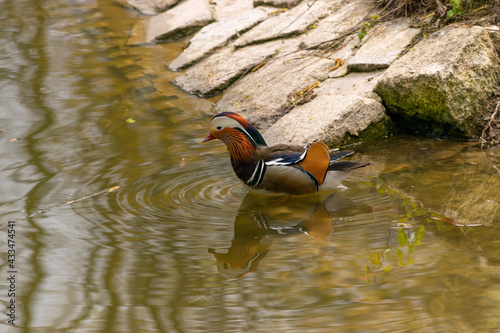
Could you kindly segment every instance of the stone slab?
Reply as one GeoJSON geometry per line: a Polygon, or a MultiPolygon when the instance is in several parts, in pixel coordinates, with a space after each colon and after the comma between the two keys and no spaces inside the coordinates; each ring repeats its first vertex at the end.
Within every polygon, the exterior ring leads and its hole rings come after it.
{"type": "Polygon", "coordinates": [[[499,45],[500,45],[500,26],[488,26],[484,28],[489,32],[490,37],[494,43],[494,44],[499,45]]]}
{"type": "Polygon", "coordinates": [[[242,12],[222,21],[212,23],[204,27],[191,39],[187,48],[175,59],[169,64],[169,68],[175,71],[180,70],[205,57],[218,48],[227,44],[229,40],[259,23],[267,18],[269,10],[275,10],[270,8],[258,7],[247,11],[242,12]]]}
{"type": "Polygon", "coordinates": [[[306,47],[314,47],[314,46],[331,40],[352,29],[360,24],[365,16],[369,14],[373,10],[374,4],[369,2],[357,0],[350,0],[352,1],[338,2],[332,2],[332,13],[317,23],[315,28],[304,33],[300,38],[306,47]]]}
{"type": "Polygon", "coordinates": [[[361,97],[374,99],[381,102],[380,97],[373,91],[379,79],[383,76],[384,70],[375,72],[359,73],[354,72],[342,77],[328,79],[321,83],[320,87],[315,90],[316,95],[331,95],[335,96],[346,95],[353,95],[361,97]]]}
{"type": "Polygon", "coordinates": [[[360,41],[356,33],[351,35],[347,36],[339,46],[337,50],[327,55],[327,58],[337,61],[337,59],[341,59],[342,63],[339,67],[329,72],[329,78],[342,77],[348,74],[348,64],[350,60],[354,55],[360,44],[360,41]]]}
{"type": "Polygon", "coordinates": [[[286,143],[304,145],[316,141],[321,141],[331,145],[339,145],[347,134],[358,136],[371,125],[386,119],[385,109],[381,104],[381,99],[373,90],[384,71],[369,73],[351,73],[345,77],[333,78],[325,80],[314,91],[316,98],[306,104],[298,106],[285,115],[266,131],[265,138],[271,143],[286,143]]]}
{"type": "Polygon", "coordinates": [[[406,54],[394,62],[379,81],[375,89],[391,112],[409,120],[407,125],[410,129],[415,123],[414,118],[431,122],[433,127],[433,131],[445,131],[447,126],[462,132],[471,138],[480,134],[485,110],[485,104],[490,101],[491,95],[497,87],[500,73],[500,61],[494,47],[487,30],[481,27],[459,27],[447,26],[427,37],[416,45],[406,54]]]}
{"type": "Polygon", "coordinates": [[[331,9],[336,1],[323,0],[305,1],[293,8],[281,14],[271,17],[258,25],[235,41],[235,47],[242,47],[251,44],[260,43],[279,38],[288,37],[295,34],[299,34],[304,32],[320,19],[330,14],[331,9]]]}
{"type": "Polygon", "coordinates": [[[181,1],[179,0],[119,0],[120,3],[124,5],[129,6],[144,14],[149,15],[155,15],[161,13],[174,6],[181,1]]]}
{"type": "Polygon", "coordinates": [[[231,111],[239,113],[252,123],[260,127],[269,127],[286,112],[293,99],[293,95],[299,93],[316,82],[325,80],[328,76],[328,71],[335,63],[331,60],[314,56],[311,52],[302,51],[294,53],[284,57],[277,58],[250,75],[244,77],[231,87],[215,105],[216,112],[231,111]]]}
{"type": "Polygon", "coordinates": [[[295,6],[303,0],[253,0],[253,3],[255,7],[262,5],[266,5],[275,7],[284,8],[291,8],[295,6]]]}
{"type": "Polygon", "coordinates": [[[321,94],[308,103],[296,107],[291,111],[280,119],[265,132],[264,136],[268,144],[285,143],[300,145],[305,145],[317,141],[323,142],[330,146],[334,146],[339,145],[346,135],[358,135],[372,124],[380,122],[386,117],[385,110],[382,104],[373,99],[352,95],[339,95],[321,94]]]}
{"type": "Polygon", "coordinates": [[[195,32],[203,27],[213,21],[212,12],[212,8],[207,0],[188,0],[161,14],[150,17],[150,18],[137,21],[132,30],[131,37],[128,42],[129,45],[135,45],[153,42],[158,40],[169,41],[174,41],[189,35],[195,32]]]}
{"type": "Polygon", "coordinates": [[[418,34],[422,30],[415,28],[411,28],[409,19],[403,18],[388,22],[385,22],[370,29],[362,42],[361,46],[354,56],[349,62],[348,69],[355,71],[372,71],[389,67],[391,63],[395,61],[398,57],[418,34]]]}
{"type": "Polygon", "coordinates": [[[254,8],[253,0],[212,0],[209,2],[213,5],[214,13],[214,17],[216,21],[221,21],[226,20],[242,12],[245,12],[254,8]]]}
{"type": "Polygon", "coordinates": [[[221,92],[242,75],[246,72],[270,57],[289,52],[294,51],[298,48],[300,42],[293,40],[279,40],[263,44],[255,45],[236,50],[230,45],[189,68],[184,75],[177,77],[173,82],[188,92],[204,96],[217,94],[221,92]]]}

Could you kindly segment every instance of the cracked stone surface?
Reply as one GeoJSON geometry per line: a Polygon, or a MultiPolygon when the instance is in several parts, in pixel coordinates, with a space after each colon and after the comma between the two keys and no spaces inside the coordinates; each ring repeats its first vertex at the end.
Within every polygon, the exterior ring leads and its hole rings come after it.
{"type": "Polygon", "coordinates": [[[320,141],[330,145],[339,145],[346,134],[354,135],[358,135],[372,124],[382,121],[386,117],[385,110],[381,103],[373,99],[352,95],[339,95],[321,94],[308,103],[296,107],[291,111],[280,119],[271,127],[266,131],[264,136],[268,144],[283,143],[287,143],[299,145],[305,145],[316,141],[320,141]]]}
{"type": "Polygon", "coordinates": [[[173,82],[189,92],[201,95],[213,95],[221,92],[242,75],[268,58],[276,55],[294,51],[298,48],[299,41],[294,40],[276,40],[278,41],[269,42],[264,45],[256,45],[247,47],[234,51],[232,45],[224,48],[215,54],[190,67],[185,74],[178,77],[173,82]]]}
{"type": "Polygon", "coordinates": [[[333,95],[354,95],[374,99],[381,102],[380,98],[374,91],[376,85],[385,71],[381,70],[376,72],[358,73],[351,73],[343,77],[334,78],[328,79],[321,83],[319,88],[315,89],[315,93],[318,95],[324,94],[333,95]]]}
{"type": "Polygon", "coordinates": [[[174,6],[181,1],[179,0],[120,0],[117,1],[124,5],[129,6],[144,14],[149,15],[155,15],[161,13],[174,6]]]}
{"type": "Polygon", "coordinates": [[[168,66],[175,71],[182,69],[207,56],[216,49],[225,45],[230,39],[251,28],[266,19],[269,11],[273,9],[262,7],[258,7],[240,13],[222,21],[211,23],[203,28],[191,39],[187,48],[175,59],[168,66]]]}
{"type": "Polygon", "coordinates": [[[356,51],[359,47],[360,41],[356,33],[352,35],[347,36],[343,42],[340,46],[338,50],[331,54],[327,55],[328,58],[334,60],[338,59],[342,59],[343,64],[342,64],[336,69],[330,71],[329,78],[342,77],[348,74],[348,64],[350,60],[354,55],[356,51]]]}
{"type": "Polygon", "coordinates": [[[363,40],[360,48],[349,62],[348,66],[349,70],[362,71],[372,71],[389,67],[398,57],[418,34],[422,30],[415,28],[411,28],[409,19],[403,18],[388,22],[385,22],[370,29],[367,35],[363,40]]]}
{"type": "Polygon", "coordinates": [[[305,32],[300,38],[306,47],[310,47],[333,39],[339,36],[343,33],[352,29],[359,25],[365,16],[370,13],[374,6],[372,3],[358,0],[347,2],[332,2],[332,13],[318,22],[315,28],[305,32]]]}
{"type": "Polygon", "coordinates": [[[253,0],[253,3],[255,7],[259,6],[260,5],[266,5],[275,7],[286,8],[290,8],[295,6],[303,0],[253,0]]]}
{"type": "Polygon", "coordinates": [[[322,82],[319,88],[314,89],[315,98],[307,103],[297,106],[285,115],[266,131],[265,137],[270,143],[287,143],[301,145],[305,145],[315,141],[321,141],[331,145],[339,145],[347,134],[357,136],[371,125],[378,122],[389,121],[379,96],[373,91],[376,84],[382,75],[383,71],[371,73],[351,73],[345,77],[329,79],[322,82]]]}
{"type": "Polygon", "coordinates": [[[331,9],[337,1],[322,0],[312,1],[305,1],[293,8],[281,14],[271,17],[258,25],[235,41],[235,47],[242,47],[249,44],[253,44],[271,40],[278,38],[286,37],[303,32],[320,19],[331,13],[331,9]]]}
{"type": "Polygon", "coordinates": [[[149,18],[137,21],[133,28],[128,44],[133,45],[148,43],[159,40],[168,41],[178,40],[195,32],[203,27],[213,21],[212,9],[208,1],[204,0],[188,0],[163,13],[153,16],[149,18]]]}
{"type": "Polygon", "coordinates": [[[211,0],[210,3],[212,4],[214,12],[214,19],[217,21],[221,21],[229,19],[234,16],[242,12],[245,12],[254,8],[253,0],[211,0]]]}
{"type": "Polygon", "coordinates": [[[250,75],[241,79],[235,85],[231,86],[215,106],[215,111],[233,111],[241,114],[251,122],[261,127],[269,127],[286,112],[293,95],[299,93],[316,82],[327,79],[329,69],[334,65],[334,61],[314,56],[311,52],[302,51],[291,54],[285,57],[275,59],[250,75]]]}

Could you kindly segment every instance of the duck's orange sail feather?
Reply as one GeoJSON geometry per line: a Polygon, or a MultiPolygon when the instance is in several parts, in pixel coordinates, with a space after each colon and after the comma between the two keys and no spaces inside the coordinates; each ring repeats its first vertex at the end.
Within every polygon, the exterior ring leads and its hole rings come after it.
{"type": "Polygon", "coordinates": [[[307,171],[315,178],[319,185],[322,185],[329,167],[330,161],[329,151],[327,146],[321,142],[313,143],[307,152],[305,157],[299,164],[303,169],[307,171]]]}

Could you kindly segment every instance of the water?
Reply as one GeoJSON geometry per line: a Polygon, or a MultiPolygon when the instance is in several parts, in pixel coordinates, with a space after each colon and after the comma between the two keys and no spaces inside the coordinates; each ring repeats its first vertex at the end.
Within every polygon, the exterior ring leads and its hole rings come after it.
{"type": "Polygon", "coordinates": [[[182,92],[169,82],[178,74],[166,71],[165,65],[181,51],[183,43],[128,48],[125,43],[132,24],[140,16],[109,1],[5,1],[0,4],[0,102],[1,252],[8,253],[8,220],[15,221],[15,297],[7,296],[11,283],[7,255],[1,254],[2,332],[272,332],[334,332],[456,331],[481,332],[500,331],[499,222],[498,190],[500,158],[497,150],[484,153],[469,143],[407,137],[393,137],[372,146],[362,146],[354,159],[371,161],[373,165],[355,173],[334,196],[286,197],[264,198],[247,194],[233,175],[225,148],[219,141],[202,144],[212,115],[211,102],[182,92]],[[7,305],[14,298],[17,330],[8,324],[7,305]]]}

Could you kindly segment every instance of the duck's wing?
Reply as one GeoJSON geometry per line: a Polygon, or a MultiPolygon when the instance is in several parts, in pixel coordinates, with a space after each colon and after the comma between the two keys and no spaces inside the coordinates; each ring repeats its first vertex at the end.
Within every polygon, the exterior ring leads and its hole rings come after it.
{"type": "Polygon", "coordinates": [[[344,161],[338,161],[340,162],[335,162],[329,165],[328,171],[349,171],[360,168],[371,164],[368,162],[364,162],[344,161]]]}
{"type": "Polygon", "coordinates": [[[328,147],[324,143],[320,142],[314,142],[311,146],[306,152],[304,157],[298,164],[307,172],[313,176],[316,181],[318,185],[322,185],[328,171],[330,164],[330,159],[328,147]]]}
{"type": "Polygon", "coordinates": [[[351,155],[355,152],[351,150],[347,150],[345,151],[339,151],[331,153],[330,154],[330,165],[343,158],[351,155]]]}
{"type": "Polygon", "coordinates": [[[256,154],[259,154],[258,158],[263,160],[267,166],[287,166],[299,168],[315,181],[318,185],[322,185],[330,164],[330,158],[328,149],[326,145],[320,142],[315,142],[308,149],[306,148],[294,146],[280,145],[260,149],[256,154]]]}
{"type": "Polygon", "coordinates": [[[263,148],[258,148],[255,153],[255,158],[258,160],[263,160],[267,166],[283,166],[296,164],[303,160],[306,154],[307,150],[305,147],[293,146],[280,144],[274,146],[263,148]]]}
{"type": "Polygon", "coordinates": [[[330,165],[328,169],[330,171],[349,171],[366,166],[371,164],[369,162],[365,162],[343,161],[338,160],[351,155],[355,152],[351,150],[341,151],[330,154],[330,165]]]}

